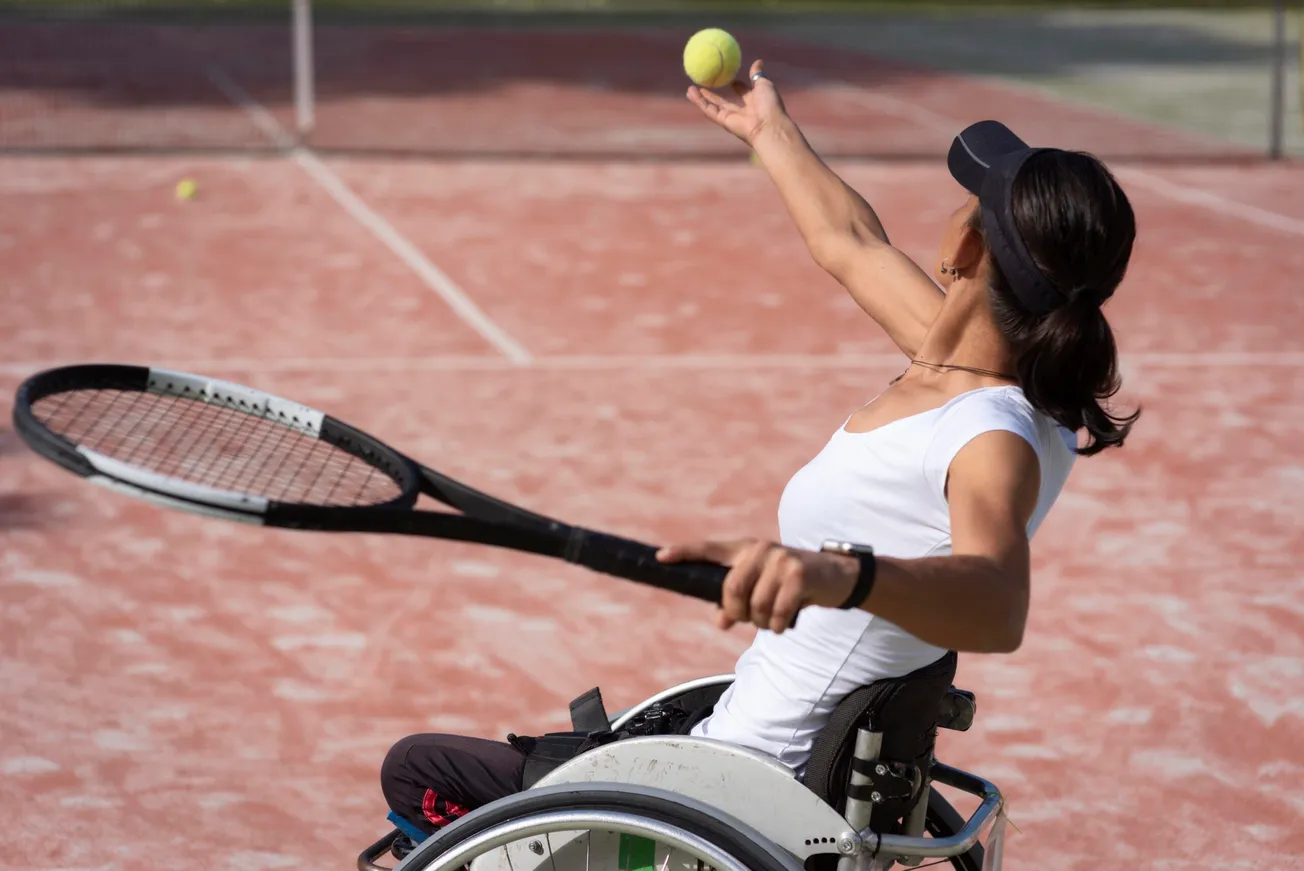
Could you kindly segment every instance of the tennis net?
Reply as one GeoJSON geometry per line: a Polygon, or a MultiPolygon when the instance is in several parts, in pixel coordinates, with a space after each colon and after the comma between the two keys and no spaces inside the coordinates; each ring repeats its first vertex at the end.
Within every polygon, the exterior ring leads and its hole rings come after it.
{"type": "Polygon", "coordinates": [[[148,0],[108,0],[88,7],[73,0],[0,0],[0,149],[12,151],[107,150],[276,149],[298,141],[322,150],[402,155],[544,158],[693,159],[745,157],[744,148],[701,119],[683,97],[682,44],[700,26],[726,26],[740,39],[746,59],[761,56],[812,143],[830,157],[884,159],[937,157],[962,125],[988,116],[1003,119],[1040,144],[1068,143],[1113,158],[1152,160],[1254,159],[1277,148],[1304,157],[1299,78],[1301,12],[1260,6],[1229,10],[1168,9],[1127,2],[1126,9],[1095,9],[1084,3],[1053,3],[1011,11],[973,2],[954,7],[866,2],[858,11],[812,11],[797,0],[776,4],[737,3],[711,14],[660,5],[661,11],[631,10],[612,0],[599,9],[556,11],[450,8],[439,0],[413,0],[387,5],[348,0],[186,0],[181,6],[148,0]]]}

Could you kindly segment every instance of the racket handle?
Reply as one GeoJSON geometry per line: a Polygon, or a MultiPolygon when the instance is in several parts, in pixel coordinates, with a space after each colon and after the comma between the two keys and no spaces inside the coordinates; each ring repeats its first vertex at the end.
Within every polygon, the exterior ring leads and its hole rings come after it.
{"type": "Polygon", "coordinates": [[[620,537],[585,529],[573,528],[565,556],[567,561],[581,565],[598,572],[646,584],[706,601],[718,605],[721,600],[724,581],[729,570],[726,566],[705,562],[661,563],[655,558],[658,548],[620,537]]]}

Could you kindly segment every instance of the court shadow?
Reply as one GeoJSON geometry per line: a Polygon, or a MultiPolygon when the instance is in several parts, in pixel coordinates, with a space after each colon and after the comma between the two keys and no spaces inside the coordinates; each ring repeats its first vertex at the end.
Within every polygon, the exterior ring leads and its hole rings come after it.
{"type": "Polygon", "coordinates": [[[64,521],[55,510],[57,498],[51,494],[35,493],[15,493],[13,494],[0,494],[0,532],[19,531],[17,530],[36,531],[50,529],[64,525],[64,521]]]}

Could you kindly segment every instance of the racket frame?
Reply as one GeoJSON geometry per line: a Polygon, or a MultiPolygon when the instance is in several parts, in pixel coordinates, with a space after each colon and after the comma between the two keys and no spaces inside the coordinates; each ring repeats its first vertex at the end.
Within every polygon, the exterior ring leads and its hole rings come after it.
{"type": "Polygon", "coordinates": [[[62,467],[97,484],[159,505],[202,515],[274,527],[310,531],[405,534],[479,543],[557,558],[598,571],[718,604],[726,567],[711,563],[689,562],[664,565],[655,559],[656,548],[640,542],[566,524],[488,495],[414,461],[379,440],[322,412],[242,385],[171,370],[115,364],[84,364],[44,371],[26,379],[17,392],[13,412],[14,428],[33,450],[62,467]],[[328,443],[388,475],[401,492],[385,503],[356,506],[319,505],[287,502],[200,485],[143,469],[72,442],[38,421],[31,407],[44,397],[80,389],[143,392],[198,401],[271,420],[328,443]],[[413,509],[421,494],[454,508],[462,514],[413,509]]]}
{"type": "Polygon", "coordinates": [[[95,483],[169,507],[243,522],[275,525],[276,508],[300,507],[251,494],[198,484],[139,467],[82,445],[77,445],[48,428],[32,413],[35,403],[49,396],[76,390],[119,390],[195,401],[265,419],[321,441],[364,461],[391,478],[401,493],[386,503],[355,507],[341,506],[332,510],[350,511],[413,507],[422,489],[423,471],[416,463],[378,440],[313,408],[235,383],[164,369],[112,364],[85,364],[44,371],[26,380],[18,390],[13,411],[14,428],[34,450],[64,468],[95,483]]]}

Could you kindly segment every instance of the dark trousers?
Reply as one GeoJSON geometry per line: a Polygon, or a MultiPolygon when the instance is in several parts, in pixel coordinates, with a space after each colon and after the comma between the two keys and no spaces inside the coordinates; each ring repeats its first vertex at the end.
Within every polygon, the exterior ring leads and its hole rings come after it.
{"type": "Polygon", "coordinates": [[[525,755],[510,744],[471,737],[440,734],[419,734],[404,738],[393,746],[382,763],[381,778],[382,790],[390,809],[424,831],[432,833],[474,809],[521,790],[525,755]]]}

